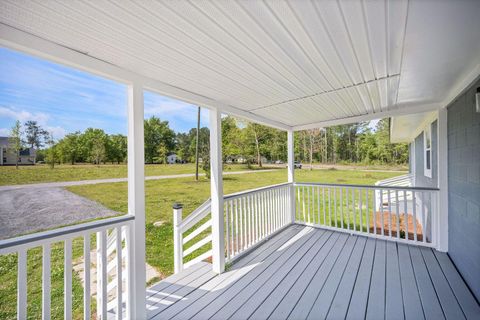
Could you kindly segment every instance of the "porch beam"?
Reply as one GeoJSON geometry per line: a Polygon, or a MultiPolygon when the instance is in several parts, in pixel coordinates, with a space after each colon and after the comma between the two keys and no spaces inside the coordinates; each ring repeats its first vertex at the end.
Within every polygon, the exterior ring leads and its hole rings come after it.
{"type": "Polygon", "coordinates": [[[294,223],[295,221],[295,213],[296,209],[295,204],[295,188],[293,184],[295,182],[294,169],[294,131],[290,129],[287,133],[287,153],[288,153],[287,157],[288,161],[287,160],[288,166],[288,182],[292,184],[290,187],[290,204],[289,211],[291,215],[291,222],[294,223]]]}
{"type": "Polygon", "coordinates": [[[225,269],[225,253],[224,230],[223,180],[222,179],[222,146],[221,123],[221,112],[218,110],[209,110],[210,130],[210,161],[211,171],[210,175],[211,193],[212,236],[212,255],[213,271],[216,273],[222,273],[225,269]]]}
{"type": "Polygon", "coordinates": [[[427,112],[430,111],[439,110],[443,105],[439,103],[432,103],[434,104],[429,104],[413,106],[407,106],[397,105],[394,109],[385,111],[357,116],[348,117],[337,119],[317,122],[304,125],[294,126],[292,130],[296,131],[325,127],[346,124],[359,122],[385,118],[396,116],[404,115],[427,112]]]}
{"type": "Polygon", "coordinates": [[[128,260],[131,265],[129,266],[128,301],[127,303],[130,307],[127,315],[129,319],[146,319],[146,301],[145,297],[146,287],[145,236],[145,187],[144,164],[144,108],[143,89],[141,83],[135,83],[128,86],[128,196],[128,213],[135,216],[131,242],[132,250],[130,250],[131,256],[128,260]]]}
{"type": "Polygon", "coordinates": [[[437,131],[438,153],[437,159],[438,163],[438,187],[439,189],[438,198],[436,202],[438,218],[435,228],[437,245],[437,250],[444,252],[448,252],[448,234],[449,230],[448,225],[448,160],[448,143],[447,120],[448,110],[444,108],[438,111],[437,131]]]}

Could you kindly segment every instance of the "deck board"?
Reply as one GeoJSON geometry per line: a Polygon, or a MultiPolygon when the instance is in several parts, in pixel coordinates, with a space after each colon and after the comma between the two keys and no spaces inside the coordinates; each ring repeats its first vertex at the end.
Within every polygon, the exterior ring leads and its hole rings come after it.
{"type": "MultiPolygon", "coordinates": [[[[311,280],[320,266],[324,261],[338,239],[339,233],[332,233],[329,237],[325,244],[301,274],[292,275],[292,277],[281,283],[257,309],[252,315],[251,318],[256,319],[266,319],[272,316],[274,318],[279,316],[272,315],[272,314],[276,308],[280,309],[284,308],[288,312],[292,310],[303,291],[311,280]],[[283,308],[277,308],[281,306],[283,308]]],[[[279,310],[280,315],[285,313],[283,311],[279,310]]]]}
{"type": "MultiPolygon", "coordinates": [[[[299,232],[301,228],[289,228],[273,237],[263,245],[240,260],[232,267],[232,271],[225,273],[214,279],[208,284],[192,293],[183,300],[176,303],[160,313],[158,312],[149,315],[149,318],[168,319],[172,318],[180,314],[184,310],[201,298],[205,296],[208,292],[212,292],[220,287],[224,284],[243,276],[243,274],[249,270],[243,267],[264,261],[285,243],[299,232]],[[239,270],[244,268],[246,270],[239,270]]],[[[208,303],[204,297],[202,303],[208,303]]],[[[211,294],[208,298],[213,298],[211,294]]],[[[185,318],[188,316],[184,313],[185,318]]],[[[187,309],[190,311],[194,309],[187,309]]]]}
{"type": "Polygon", "coordinates": [[[385,312],[385,319],[404,319],[404,313],[403,302],[402,289],[400,277],[399,264],[397,248],[397,244],[393,242],[387,242],[386,245],[387,256],[386,273],[386,289],[385,312]]]}
{"type": "Polygon", "coordinates": [[[376,246],[374,258],[374,262],[372,270],[372,277],[371,279],[369,296],[368,300],[366,317],[369,319],[384,319],[385,315],[385,292],[386,276],[385,272],[386,266],[386,245],[385,241],[376,240],[376,246]]]}
{"type": "Polygon", "coordinates": [[[362,258],[362,261],[358,272],[357,277],[353,291],[350,301],[347,314],[346,319],[358,319],[365,316],[366,312],[371,279],[372,273],[373,262],[376,244],[375,239],[369,238],[367,241],[362,258]]]}
{"type": "Polygon", "coordinates": [[[404,309],[405,319],[410,320],[424,319],[424,316],[419,294],[416,282],[412,264],[409,251],[408,246],[404,244],[399,244],[398,247],[399,262],[400,268],[400,276],[402,285],[402,289],[404,309]]]}
{"type": "Polygon", "coordinates": [[[320,319],[397,319],[476,319],[480,313],[480,307],[447,255],[428,248],[414,246],[305,226],[293,225],[280,232],[234,263],[228,271],[220,275],[213,275],[210,263],[200,263],[149,288],[147,293],[149,308],[148,319],[320,319]]]}

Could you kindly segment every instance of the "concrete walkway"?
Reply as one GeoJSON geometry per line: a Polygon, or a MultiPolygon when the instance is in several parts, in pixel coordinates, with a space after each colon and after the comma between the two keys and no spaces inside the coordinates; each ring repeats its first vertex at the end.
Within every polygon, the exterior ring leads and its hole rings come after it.
{"type": "MultiPolygon", "coordinates": [[[[76,181],[56,182],[44,183],[28,184],[18,185],[0,186],[0,191],[12,190],[30,188],[58,188],[81,185],[88,185],[108,183],[112,183],[127,182],[129,178],[112,178],[110,179],[106,179],[84,180],[76,181]]],[[[174,175],[148,176],[144,180],[156,180],[171,179],[193,177],[196,175],[194,174],[178,174],[174,175]]],[[[252,173],[258,173],[271,172],[279,169],[266,169],[264,170],[250,170],[240,171],[224,172],[223,175],[236,175],[252,173]]],[[[199,176],[204,176],[204,173],[200,173],[199,176]]]]}

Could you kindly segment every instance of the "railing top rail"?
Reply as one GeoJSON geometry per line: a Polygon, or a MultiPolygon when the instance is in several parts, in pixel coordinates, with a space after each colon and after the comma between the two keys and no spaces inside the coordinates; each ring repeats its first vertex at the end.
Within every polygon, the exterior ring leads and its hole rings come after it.
{"type": "Polygon", "coordinates": [[[120,223],[131,221],[135,219],[135,215],[125,215],[121,216],[89,222],[60,228],[52,230],[44,231],[26,235],[8,239],[0,240],[0,250],[12,247],[40,241],[67,235],[72,233],[76,233],[109,226],[109,225],[122,224],[120,223]]]}
{"type": "Polygon", "coordinates": [[[418,187],[396,186],[383,186],[367,185],[345,184],[318,183],[314,183],[308,182],[307,183],[301,182],[295,182],[294,185],[297,186],[317,186],[340,187],[353,188],[372,189],[395,190],[418,191],[439,191],[439,188],[423,187],[418,187]]]}
{"type": "Polygon", "coordinates": [[[282,183],[268,186],[252,189],[247,190],[235,193],[229,194],[224,196],[224,200],[227,200],[240,197],[245,195],[254,193],[271,189],[273,189],[289,185],[291,185],[291,183],[287,182],[286,183],[282,183]]]}
{"type": "Polygon", "coordinates": [[[178,226],[181,230],[186,229],[183,231],[187,230],[206,216],[209,212],[211,204],[211,198],[209,198],[184,219],[178,226]]]}

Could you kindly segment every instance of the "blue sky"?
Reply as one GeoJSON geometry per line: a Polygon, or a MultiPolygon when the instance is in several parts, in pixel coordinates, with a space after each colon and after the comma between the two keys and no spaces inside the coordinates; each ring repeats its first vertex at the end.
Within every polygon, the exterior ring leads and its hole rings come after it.
{"type": "MultiPolygon", "coordinates": [[[[126,110],[127,98],[125,85],[38,58],[0,47],[0,136],[8,135],[11,127],[17,119],[23,123],[28,120],[35,120],[52,133],[57,140],[67,133],[79,130],[82,131],[89,127],[101,128],[108,133],[119,133],[126,134],[127,129],[126,110]]],[[[196,126],[197,110],[195,106],[149,92],[145,92],[145,117],[157,116],[164,120],[168,120],[171,128],[178,132],[184,132],[196,126]]],[[[208,126],[208,113],[207,109],[202,109],[201,126],[208,126]]]]}

